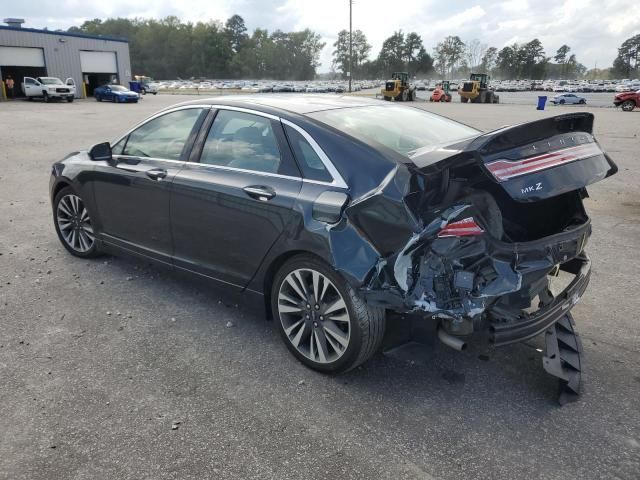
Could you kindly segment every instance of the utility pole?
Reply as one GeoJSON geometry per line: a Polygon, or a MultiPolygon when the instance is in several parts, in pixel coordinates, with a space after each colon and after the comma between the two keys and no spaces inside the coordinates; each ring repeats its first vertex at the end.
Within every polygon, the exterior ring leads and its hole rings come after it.
{"type": "Polygon", "coordinates": [[[353,0],[349,0],[349,71],[347,72],[348,78],[348,90],[351,94],[352,90],[352,10],[353,0]]]}

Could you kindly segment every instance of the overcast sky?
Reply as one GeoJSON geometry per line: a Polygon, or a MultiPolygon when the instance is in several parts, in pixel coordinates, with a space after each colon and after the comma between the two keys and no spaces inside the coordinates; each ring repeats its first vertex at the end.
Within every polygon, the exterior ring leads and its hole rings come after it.
{"type": "MultiPolygon", "coordinates": [[[[363,30],[373,47],[372,56],[376,56],[384,39],[400,28],[405,32],[414,31],[421,35],[426,49],[430,54],[438,42],[447,35],[459,35],[464,42],[476,38],[482,42],[499,48],[515,42],[526,42],[537,37],[542,41],[547,55],[552,57],[559,46],[565,43],[570,46],[580,62],[589,68],[610,66],[622,41],[640,32],[640,9],[637,1],[627,0],[596,1],[592,0],[484,0],[460,0],[452,2],[440,0],[355,0],[353,8],[353,28],[363,30]]],[[[328,71],[331,63],[332,45],[340,29],[348,28],[348,0],[153,0],[149,1],[109,0],[95,2],[84,0],[28,0],[21,2],[0,1],[3,16],[26,18],[25,27],[57,29],[78,25],[87,19],[121,16],[130,17],[159,18],[174,14],[183,20],[195,22],[210,19],[225,20],[234,13],[242,15],[250,31],[258,27],[273,30],[278,28],[287,31],[309,28],[321,34],[327,45],[322,54],[322,65],[319,71],[328,71]]]]}

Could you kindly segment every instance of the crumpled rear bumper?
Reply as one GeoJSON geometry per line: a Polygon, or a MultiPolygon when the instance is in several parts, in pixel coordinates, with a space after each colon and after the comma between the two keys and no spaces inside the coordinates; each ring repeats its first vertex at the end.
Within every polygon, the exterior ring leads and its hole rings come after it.
{"type": "Polygon", "coordinates": [[[500,309],[494,309],[491,315],[499,315],[501,322],[492,322],[490,329],[490,341],[496,346],[500,346],[523,341],[539,335],[567,314],[570,310],[579,300],[587,288],[590,278],[590,261],[585,253],[565,263],[560,265],[560,270],[576,275],[569,285],[547,305],[534,313],[528,314],[523,318],[515,313],[500,309]]]}

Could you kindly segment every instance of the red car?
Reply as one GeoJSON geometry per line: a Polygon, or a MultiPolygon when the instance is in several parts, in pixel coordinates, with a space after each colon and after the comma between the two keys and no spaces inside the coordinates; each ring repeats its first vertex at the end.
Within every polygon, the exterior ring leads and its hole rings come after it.
{"type": "Polygon", "coordinates": [[[633,111],[635,107],[640,107],[640,90],[633,92],[626,92],[615,95],[613,104],[617,107],[621,107],[623,111],[633,111]]]}

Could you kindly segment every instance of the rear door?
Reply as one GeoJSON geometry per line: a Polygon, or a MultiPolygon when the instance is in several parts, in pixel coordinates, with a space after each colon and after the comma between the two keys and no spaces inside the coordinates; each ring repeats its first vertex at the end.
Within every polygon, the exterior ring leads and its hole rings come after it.
{"type": "Polygon", "coordinates": [[[277,118],[266,114],[225,108],[217,111],[212,126],[203,132],[198,153],[193,159],[200,162],[187,162],[174,179],[170,211],[175,250],[174,265],[238,287],[246,287],[269,250],[276,242],[294,216],[292,206],[303,184],[283,133],[282,126],[277,118]]]}
{"type": "Polygon", "coordinates": [[[169,216],[171,182],[184,163],[190,152],[195,137],[208,111],[206,107],[188,107],[171,111],[152,118],[135,129],[113,146],[113,162],[97,162],[92,179],[103,241],[169,263],[173,248],[169,216]]]}

